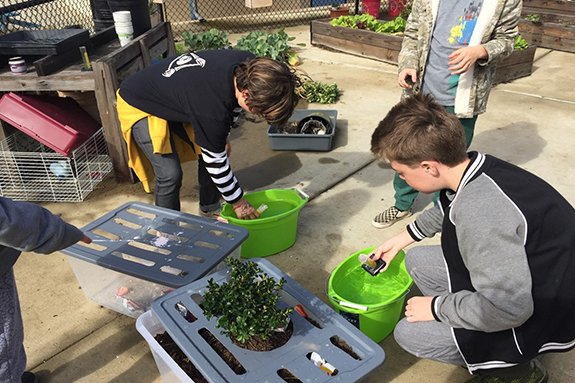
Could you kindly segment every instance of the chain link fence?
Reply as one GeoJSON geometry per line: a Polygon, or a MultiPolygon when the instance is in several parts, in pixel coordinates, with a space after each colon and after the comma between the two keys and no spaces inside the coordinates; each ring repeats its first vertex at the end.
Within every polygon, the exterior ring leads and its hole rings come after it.
{"type": "MultiPolygon", "coordinates": [[[[216,1],[210,0],[154,0],[161,3],[160,5],[166,20],[170,21],[175,35],[179,35],[185,31],[200,32],[208,31],[213,28],[230,33],[238,33],[260,29],[266,29],[302,25],[308,23],[312,20],[329,17],[332,4],[349,7],[352,15],[355,11],[356,4],[354,1],[347,3],[340,0],[220,0],[216,1]],[[262,3],[272,4],[262,7],[254,7],[262,3]]],[[[381,1],[381,7],[386,9],[386,1],[381,1]]],[[[361,0],[358,4],[358,11],[361,12],[361,0]]]]}
{"type": "Polygon", "coordinates": [[[0,34],[6,34],[22,30],[53,29],[61,29],[74,26],[93,31],[94,24],[90,0],[0,0],[0,34]]]}
{"type": "MultiPolygon", "coordinates": [[[[171,23],[174,35],[177,39],[185,31],[204,32],[213,28],[230,33],[238,33],[260,29],[266,29],[302,25],[316,19],[329,17],[331,5],[336,4],[350,8],[350,14],[362,11],[362,1],[330,0],[0,0],[0,35],[22,30],[47,29],[59,29],[69,27],[77,27],[87,29],[92,33],[113,25],[111,10],[120,3],[131,9],[136,5],[141,8],[139,3],[143,2],[152,19],[162,19],[171,23]]],[[[381,0],[381,10],[387,9],[387,0],[381,0]]]]}

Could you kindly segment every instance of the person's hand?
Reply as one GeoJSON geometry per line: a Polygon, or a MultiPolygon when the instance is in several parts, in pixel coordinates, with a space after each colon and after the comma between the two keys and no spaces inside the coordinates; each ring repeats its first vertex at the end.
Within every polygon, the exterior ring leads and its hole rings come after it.
{"type": "Polygon", "coordinates": [[[260,215],[259,213],[249,202],[242,198],[242,199],[234,204],[233,207],[238,219],[257,219],[260,215]]]}
{"type": "Polygon", "coordinates": [[[455,75],[465,73],[477,60],[481,59],[485,59],[488,57],[488,53],[482,45],[475,46],[469,46],[457,49],[452,52],[448,57],[450,60],[448,63],[449,69],[452,73],[450,74],[455,75]]]}
{"type": "Polygon", "coordinates": [[[434,321],[435,319],[432,312],[431,304],[434,297],[424,296],[426,297],[413,297],[408,300],[405,311],[405,315],[408,322],[430,321],[434,321]]]}
{"type": "Polygon", "coordinates": [[[414,242],[414,241],[407,231],[407,230],[402,231],[402,232],[387,240],[377,247],[371,254],[374,254],[373,259],[376,260],[381,258],[386,262],[386,266],[379,272],[384,272],[395,257],[403,248],[414,242]]]}
{"type": "Polygon", "coordinates": [[[417,71],[414,69],[410,68],[406,68],[399,73],[398,78],[399,87],[411,89],[413,86],[417,81],[417,71]]]}
{"type": "Polygon", "coordinates": [[[230,156],[232,151],[230,142],[228,141],[230,140],[226,140],[225,150],[227,154],[228,158],[230,156]]]}
{"type": "Polygon", "coordinates": [[[90,238],[84,234],[82,239],[79,241],[86,243],[86,244],[90,244],[92,242],[91,238],[90,238]]]}

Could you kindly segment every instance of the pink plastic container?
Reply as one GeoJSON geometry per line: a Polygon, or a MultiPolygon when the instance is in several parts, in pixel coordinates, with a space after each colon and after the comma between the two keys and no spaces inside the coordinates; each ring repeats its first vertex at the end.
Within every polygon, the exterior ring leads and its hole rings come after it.
{"type": "Polygon", "coordinates": [[[0,99],[0,118],[50,148],[64,156],[68,157],[71,152],[82,144],[100,128],[100,124],[92,117],[73,99],[48,96],[37,96],[18,94],[10,92],[0,99]]]}

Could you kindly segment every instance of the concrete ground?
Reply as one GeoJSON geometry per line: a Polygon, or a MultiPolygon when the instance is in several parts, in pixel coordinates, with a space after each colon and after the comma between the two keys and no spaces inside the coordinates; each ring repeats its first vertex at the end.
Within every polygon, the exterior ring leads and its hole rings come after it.
{"type": "MultiPolygon", "coordinates": [[[[243,187],[249,191],[276,188],[300,187],[310,195],[311,201],[300,213],[296,244],[290,249],[267,258],[326,303],[325,282],[332,270],[350,254],[366,247],[375,246],[403,229],[413,218],[384,230],[371,227],[372,217],[393,203],[392,171],[388,165],[377,163],[369,152],[370,136],[377,124],[400,97],[395,66],[310,46],[309,27],[287,28],[287,34],[297,38],[291,44],[298,50],[302,63],[300,67],[318,81],[337,84],[344,92],[336,105],[299,105],[309,109],[337,109],[339,114],[332,150],[328,152],[270,151],[265,123],[246,123],[232,134],[232,166],[243,187]]],[[[48,256],[25,253],[15,266],[25,326],[25,344],[28,355],[28,368],[36,372],[44,383],[123,383],[127,382],[160,383],[161,379],[147,344],[135,328],[135,320],[102,307],[86,299],[66,257],[59,253],[48,256]]],[[[570,202],[575,203],[575,174],[569,170],[575,160],[573,145],[575,141],[575,84],[572,73],[574,55],[569,53],[538,49],[532,76],[496,86],[492,92],[487,112],[479,118],[472,149],[495,155],[536,173],[556,187],[570,202]]],[[[465,369],[420,359],[403,352],[390,336],[380,343],[386,354],[386,362],[363,381],[370,383],[406,382],[459,383],[471,378],[465,369]]],[[[140,184],[121,185],[111,182],[81,203],[47,203],[41,204],[70,223],[81,227],[128,201],[153,202],[153,196],[145,194],[140,184]]],[[[573,353],[544,355],[541,359],[548,369],[552,382],[571,382],[575,380],[575,360],[573,353]]],[[[195,164],[187,164],[182,195],[184,211],[197,215],[198,192],[195,179],[195,164]]],[[[420,195],[415,204],[416,213],[422,211],[431,201],[430,196],[420,195]]],[[[438,239],[429,239],[428,244],[437,243],[438,239]]]]}

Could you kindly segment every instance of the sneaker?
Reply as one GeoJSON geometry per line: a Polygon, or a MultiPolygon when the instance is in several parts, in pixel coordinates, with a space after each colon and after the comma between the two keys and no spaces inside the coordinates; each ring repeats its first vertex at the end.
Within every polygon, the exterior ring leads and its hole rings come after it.
{"type": "Polygon", "coordinates": [[[376,216],[372,221],[372,225],[377,228],[384,228],[388,227],[392,225],[396,222],[404,218],[406,218],[412,215],[412,209],[410,208],[405,211],[401,211],[394,206],[391,207],[376,216]]]}
{"type": "Polygon", "coordinates": [[[214,220],[218,220],[221,216],[222,209],[221,207],[216,210],[208,212],[205,212],[200,209],[199,208],[199,213],[201,217],[210,219],[214,220]]]}
{"type": "Polygon", "coordinates": [[[29,371],[25,371],[22,376],[21,378],[21,382],[24,383],[39,383],[39,381],[36,375],[29,371]]]}
{"type": "Polygon", "coordinates": [[[491,377],[483,375],[478,375],[471,379],[465,383],[548,383],[548,375],[544,367],[536,358],[531,361],[531,368],[530,372],[526,375],[520,378],[503,378],[491,377]]]}

